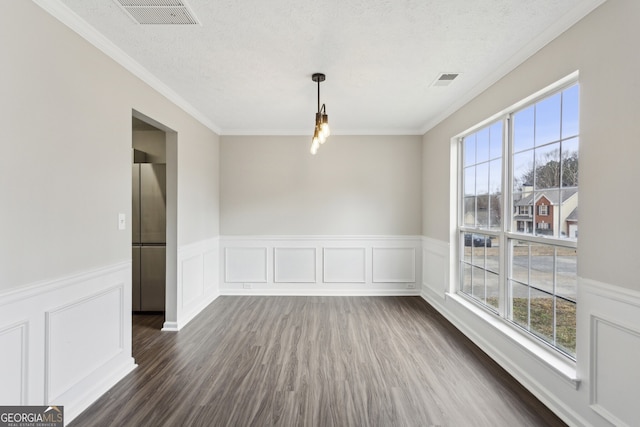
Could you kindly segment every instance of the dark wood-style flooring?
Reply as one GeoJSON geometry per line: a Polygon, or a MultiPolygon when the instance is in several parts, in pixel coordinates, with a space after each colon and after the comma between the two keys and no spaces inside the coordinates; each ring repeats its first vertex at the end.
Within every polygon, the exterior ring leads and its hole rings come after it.
{"type": "Polygon", "coordinates": [[[138,367],[74,420],[72,426],[409,426],[562,426],[566,425],[419,297],[279,297],[221,296],[178,333],[160,332],[163,316],[134,315],[133,351],[138,367]]]}

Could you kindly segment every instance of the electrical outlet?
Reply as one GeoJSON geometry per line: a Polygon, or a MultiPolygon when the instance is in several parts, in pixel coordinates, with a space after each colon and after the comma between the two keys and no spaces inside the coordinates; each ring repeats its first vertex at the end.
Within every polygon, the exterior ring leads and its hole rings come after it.
{"type": "Polygon", "coordinates": [[[249,283],[243,283],[243,288],[246,289],[251,289],[252,287],[253,286],[249,283]]]}
{"type": "Polygon", "coordinates": [[[415,289],[416,286],[415,283],[408,283],[407,285],[407,289],[415,289]]]}

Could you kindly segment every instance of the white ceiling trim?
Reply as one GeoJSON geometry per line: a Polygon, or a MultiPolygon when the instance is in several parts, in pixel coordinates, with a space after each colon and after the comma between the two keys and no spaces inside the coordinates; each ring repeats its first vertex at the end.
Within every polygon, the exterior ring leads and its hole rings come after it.
{"type": "Polygon", "coordinates": [[[583,4],[582,7],[577,7],[558,19],[549,27],[534,38],[522,49],[515,55],[496,68],[491,74],[484,79],[463,97],[460,98],[443,111],[432,120],[428,121],[420,130],[421,134],[425,134],[447,118],[501,79],[563,33],[607,0],[594,0],[590,2],[583,4]]]}
{"type": "Polygon", "coordinates": [[[32,1],[108,56],[168,99],[215,133],[221,134],[221,128],[214,123],[144,67],[128,55],[81,18],[64,4],[57,0],[32,0],[32,1]]]}
{"type": "MultiPolygon", "coordinates": [[[[245,129],[225,129],[221,135],[234,136],[307,136],[311,139],[313,135],[313,126],[310,126],[309,129],[300,130],[290,129],[253,129],[249,130],[245,129]]],[[[402,136],[421,136],[425,133],[417,129],[413,130],[395,129],[354,129],[344,130],[331,128],[331,136],[391,136],[395,135],[402,136]]]]}

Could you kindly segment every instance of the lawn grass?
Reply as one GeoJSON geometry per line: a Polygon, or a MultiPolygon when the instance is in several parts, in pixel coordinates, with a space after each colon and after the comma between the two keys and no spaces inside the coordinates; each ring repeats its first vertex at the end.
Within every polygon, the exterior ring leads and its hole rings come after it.
{"type": "MultiPolygon", "coordinates": [[[[571,354],[575,356],[576,340],[576,305],[557,298],[556,303],[556,345],[571,354]]],[[[531,314],[530,331],[534,333],[549,342],[553,341],[553,298],[531,298],[531,314]]],[[[517,323],[527,328],[527,298],[514,298],[513,303],[513,320],[517,323]]]]}
{"type": "MultiPolygon", "coordinates": [[[[549,297],[531,299],[531,321],[529,326],[528,315],[527,298],[513,298],[513,321],[548,342],[553,343],[553,299],[549,297]]],[[[556,345],[564,351],[575,356],[576,344],[576,304],[571,303],[557,298],[556,303],[556,345]]],[[[497,308],[497,298],[487,298],[487,304],[497,308]]]]}

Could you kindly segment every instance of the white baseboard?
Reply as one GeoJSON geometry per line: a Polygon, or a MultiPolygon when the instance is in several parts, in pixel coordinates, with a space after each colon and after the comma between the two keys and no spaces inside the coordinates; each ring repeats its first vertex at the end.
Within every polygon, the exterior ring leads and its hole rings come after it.
{"type": "Polygon", "coordinates": [[[176,332],[180,330],[180,328],[178,326],[178,322],[169,322],[165,321],[161,330],[161,331],[166,332],[176,332]]]}
{"type": "Polygon", "coordinates": [[[162,329],[164,331],[179,331],[198,315],[204,309],[216,299],[221,295],[217,292],[205,296],[202,300],[199,300],[197,304],[190,304],[188,312],[182,314],[179,321],[173,324],[165,322],[162,329]]]}
{"type": "Polygon", "coordinates": [[[90,385],[82,390],[82,394],[80,394],[74,404],[69,407],[65,405],[65,423],[69,423],[79,415],[105,393],[135,369],[138,368],[132,357],[128,362],[124,362],[119,366],[115,367],[108,373],[104,372],[100,373],[102,377],[95,383],[90,385]]]}
{"type": "Polygon", "coordinates": [[[226,290],[220,295],[255,296],[420,296],[419,292],[412,289],[407,290],[403,289],[386,289],[382,290],[368,289],[348,289],[311,289],[306,291],[301,289],[292,290],[282,289],[252,289],[230,290],[226,290]]]}

